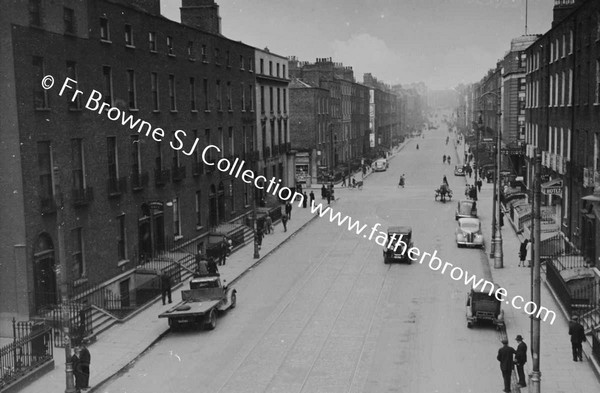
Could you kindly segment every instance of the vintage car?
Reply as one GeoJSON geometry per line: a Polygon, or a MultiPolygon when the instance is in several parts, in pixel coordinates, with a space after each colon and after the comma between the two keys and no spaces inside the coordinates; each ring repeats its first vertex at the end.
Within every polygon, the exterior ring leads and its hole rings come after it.
{"type": "Polygon", "coordinates": [[[388,169],[389,165],[388,161],[385,159],[382,158],[377,160],[372,164],[372,168],[374,172],[386,171],[388,169]]]}
{"type": "Polygon", "coordinates": [[[456,230],[456,243],[459,248],[464,246],[469,247],[483,247],[483,237],[481,229],[481,224],[479,218],[458,218],[458,226],[456,230]]]}
{"type": "Polygon", "coordinates": [[[487,284],[493,284],[493,288],[490,289],[490,285],[484,285],[476,288],[472,287],[471,291],[467,294],[466,311],[467,327],[470,328],[475,324],[484,321],[488,321],[494,324],[497,330],[502,329],[505,325],[504,316],[504,312],[501,308],[502,301],[496,297],[496,290],[498,286],[490,282],[487,284]]]}
{"type": "Polygon", "coordinates": [[[455,220],[458,220],[460,218],[467,218],[471,217],[473,218],[477,218],[477,210],[476,201],[472,200],[460,200],[457,204],[457,208],[455,212],[455,220]]]}
{"type": "Polygon", "coordinates": [[[465,176],[465,172],[464,167],[460,166],[455,166],[454,173],[455,176],[465,176]]]}
{"type": "Polygon", "coordinates": [[[412,228],[408,226],[394,226],[388,228],[387,233],[388,240],[386,246],[384,247],[383,254],[384,263],[387,264],[393,261],[406,262],[410,264],[412,262],[408,255],[408,250],[413,247],[412,236],[412,228]],[[406,244],[406,247],[403,245],[406,244]]]}

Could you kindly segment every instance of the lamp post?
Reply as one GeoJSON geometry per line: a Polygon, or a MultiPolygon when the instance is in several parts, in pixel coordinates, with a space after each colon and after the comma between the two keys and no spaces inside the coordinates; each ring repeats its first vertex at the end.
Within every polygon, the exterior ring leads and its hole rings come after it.
{"type": "MultiPolygon", "coordinates": [[[[496,228],[494,232],[493,245],[494,243],[494,268],[503,268],[503,243],[501,227],[502,220],[501,217],[501,205],[500,201],[501,179],[500,173],[501,169],[501,139],[502,131],[499,123],[497,137],[497,157],[496,183],[495,187],[496,191],[494,197],[496,202],[495,205],[497,209],[494,213],[496,224],[496,228]]],[[[500,111],[498,115],[499,120],[501,116],[501,112],[500,111]]]]}

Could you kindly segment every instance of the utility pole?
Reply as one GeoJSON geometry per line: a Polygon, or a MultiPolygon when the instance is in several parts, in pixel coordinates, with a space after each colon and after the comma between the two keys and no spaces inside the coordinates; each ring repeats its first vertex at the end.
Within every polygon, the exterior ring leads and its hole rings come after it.
{"type": "MultiPolygon", "coordinates": [[[[499,121],[498,127],[497,142],[497,168],[496,179],[497,183],[496,188],[497,191],[495,196],[497,200],[495,205],[497,209],[494,214],[496,218],[496,227],[493,242],[495,244],[494,249],[494,268],[503,268],[503,244],[501,225],[502,221],[501,216],[501,205],[500,201],[501,185],[501,138],[501,125],[499,121]]],[[[498,112],[498,117],[500,118],[502,112],[498,112]]]]}
{"type": "MultiPolygon", "coordinates": [[[[533,279],[532,302],[539,307],[541,303],[540,280],[541,275],[540,256],[541,230],[540,226],[541,210],[541,151],[536,147],[535,166],[535,172],[536,176],[534,194],[534,203],[533,220],[534,224],[533,241],[533,260],[532,271],[533,279]]],[[[531,315],[532,321],[532,366],[533,368],[531,376],[532,393],[540,393],[541,389],[540,354],[540,329],[541,327],[539,315],[531,315]]]]}

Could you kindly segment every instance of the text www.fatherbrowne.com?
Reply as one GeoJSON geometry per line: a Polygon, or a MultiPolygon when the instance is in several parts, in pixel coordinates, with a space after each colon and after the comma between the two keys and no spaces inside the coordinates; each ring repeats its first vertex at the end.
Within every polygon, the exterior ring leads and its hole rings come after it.
{"type": "Polygon", "coordinates": [[[325,208],[320,204],[313,203],[311,207],[311,213],[316,213],[322,218],[328,215],[329,221],[341,227],[346,224],[348,230],[371,241],[375,235],[375,242],[381,246],[393,249],[395,253],[401,246],[401,254],[407,253],[408,257],[413,261],[418,261],[422,265],[428,256],[430,270],[439,271],[444,274],[448,271],[451,278],[456,281],[464,281],[464,285],[486,292],[486,287],[489,295],[494,295],[498,300],[512,305],[515,309],[522,310],[528,315],[534,315],[545,322],[551,317],[550,324],[554,323],[556,316],[555,312],[544,307],[540,307],[534,302],[526,302],[522,296],[517,295],[508,300],[508,291],[504,288],[498,286],[487,280],[479,279],[473,274],[449,262],[444,262],[437,256],[437,249],[433,253],[421,252],[417,247],[409,247],[402,239],[403,235],[396,239],[396,234],[388,236],[386,232],[379,231],[381,224],[377,223],[370,228],[370,233],[364,232],[368,224],[361,224],[358,220],[354,220],[349,216],[344,216],[339,212],[335,213],[329,206],[325,208]]]}

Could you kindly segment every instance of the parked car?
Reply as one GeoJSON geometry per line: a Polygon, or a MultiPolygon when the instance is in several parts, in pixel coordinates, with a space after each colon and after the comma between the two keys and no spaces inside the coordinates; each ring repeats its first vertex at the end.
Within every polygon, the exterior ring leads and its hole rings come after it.
{"type": "Polygon", "coordinates": [[[408,226],[394,226],[388,228],[387,235],[388,240],[383,252],[384,263],[386,264],[395,261],[406,262],[410,265],[412,261],[408,255],[408,250],[413,247],[412,236],[412,228],[408,226]],[[403,245],[406,244],[406,249],[403,245]]]}
{"type": "Polygon", "coordinates": [[[455,212],[455,220],[458,220],[460,218],[470,218],[468,217],[476,218],[478,217],[477,212],[477,208],[476,201],[472,200],[460,200],[457,204],[457,208],[455,212]]]}
{"type": "Polygon", "coordinates": [[[458,218],[458,226],[455,233],[457,246],[460,248],[464,246],[469,247],[483,247],[483,237],[481,229],[481,221],[477,218],[458,218]]]}
{"type": "Polygon", "coordinates": [[[497,298],[495,291],[498,287],[494,284],[492,290],[487,289],[486,285],[477,288],[473,287],[467,295],[466,308],[467,327],[470,328],[475,324],[484,321],[492,322],[498,330],[502,329],[505,325],[504,316],[504,312],[501,308],[502,301],[497,298]]]}
{"type": "Polygon", "coordinates": [[[463,167],[455,166],[454,173],[455,176],[465,176],[465,172],[463,167]]]}
{"type": "Polygon", "coordinates": [[[389,166],[387,159],[378,159],[372,164],[372,168],[374,172],[386,171],[389,166]]]}

